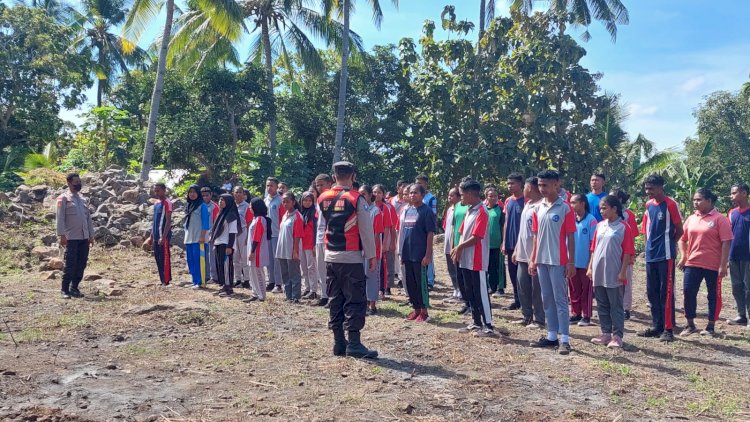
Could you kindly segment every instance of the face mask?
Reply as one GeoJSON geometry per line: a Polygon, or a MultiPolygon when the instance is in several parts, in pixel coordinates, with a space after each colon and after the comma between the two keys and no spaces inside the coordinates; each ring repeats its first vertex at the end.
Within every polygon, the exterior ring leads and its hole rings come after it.
{"type": "Polygon", "coordinates": [[[71,186],[76,192],[80,192],[82,188],[82,184],[80,183],[76,184],[71,185],[71,186]]]}

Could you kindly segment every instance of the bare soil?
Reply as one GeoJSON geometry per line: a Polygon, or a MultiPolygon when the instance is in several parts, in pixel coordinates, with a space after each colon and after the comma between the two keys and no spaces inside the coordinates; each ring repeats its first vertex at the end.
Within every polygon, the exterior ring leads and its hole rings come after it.
{"type": "MultiPolygon", "coordinates": [[[[520,315],[500,308],[510,303],[510,296],[492,302],[496,325],[508,334],[496,339],[479,339],[456,332],[470,320],[455,313],[456,306],[441,303],[450,290],[443,259],[437,259],[438,284],[431,296],[433,321],[426,324],[404,322],[408,308],[397,305],[406,299],[399,295],[380,303],[381,315],[368,318],[362,341],[380,351],[381,358],[372,362],[331,356],[331,337],[326,327],[327,310],[306,304],[287,305],[281,295],[271,294],[265,303],[246,304],[236,299],[222,299],[211,294],[217,286],[199,292],[179,287],[159,288],[153,259],[137,249],[93,249],[87,272],[116,280],[123,296],[107,297],[95,294],[95,282],[82,282],[85,299],[60,300],[59,279],[46,281],[27,252],[50,227],[5,224],[0,247],[0,420],[75,421],[102,420],[499,420],[533,421],[551,418],[562,420],[750,420],[750,330],[719,322],[715,339],[696,335],[667,344],[634,336],[650,321],[642,265],[636,265],[634,318],[626,323],[625,350],[613,351],[588,342],[600,332],[598,326],[571,328],[573,353],[566,357],[527,346],[544,332],[509,323],[520,315]]],[[[737,315],[728,280],[723,287],[724,318],[737,315]]],[[[173,264],[178,282],[188,279],[183,258],[176,253],[173,264]]],[[[703,324],[707,308],[704,289],[699,300],[699,324],[703,324]]],[[[678,313],[681,301],[681,274],[677,281],[678,313]]]]}

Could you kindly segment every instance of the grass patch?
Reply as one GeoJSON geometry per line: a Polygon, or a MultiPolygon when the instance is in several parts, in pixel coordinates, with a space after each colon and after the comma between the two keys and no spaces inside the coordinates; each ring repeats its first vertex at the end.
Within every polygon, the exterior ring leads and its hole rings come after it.
{"type": "Polygon", "coordinates": [[[377,366],[373,366],[371,369],[371,371],[374,375],[378,375],[382,373],[383,370],[382,367],[377,366]]]}
{"type": "Polygon", "coordinates": [[[436,312],[431,315],[431,319],[438,324],[442,324],[457,323],[462,321],[462,317],[453,311],[439,311],[441,312],[436,312]]]}
{"type": "Polygon", "coordinates": [[[396,316],[401,316],[405,318],[413,309],[407,306],[400,306],[400,304],[394,301],[386,301],[379,305],[380,311],[389,314],[396,316]]]}
{"type": "Polygon", "coordinates": [[[736,396],[725,394],[718,390],[709,382],[698,373],[694,372],[686,376],[695,391],[702,394],[705,398],[701,400],[688,403],[687,408],[688,412],[695,416],[704,415],[709,415],[727,418],[731,418],[735,416],[742,404],[740,399],[736,396]]]}
{"type": "Polygon", "coordinates": [[[625,377],[633,375],[633,370],[630,366],[622,364],[614,363],[608,360],[597,360],[596,365],[605,372],[611,374],[618,374],[625,377]]]}
{"type": "Polygon", "coordinates": [[[178,324],[185,325],[193,325],[200,326],[204,325],[208,318],[207,312],[203,311],[190,311],[190,312],[178,314],[175,318],[175,320],[178,324]]]}
{"type": "Polygon", "coordinates": [[[648,397],[646,401],[646,403],[647,407],[652,408],[661,408],[665,406],[667,402],[667,399],[663,397],[648,397]]]}
{"type": "Polygon", "coordinates": [[[26,328],[19,333],[14,335],[17,342],[21,343],[28,342],[32,342],[44,340],[45,338],[43,331],[39,328],[26,328]]]}
{"type": "Polygon", "coordinates": [[[130,344],[123,347],[123,351],[127,354],[133,356],[144,356],[152,353],[152,350],[144,346],[135,344],[130,344]]]}
{"type": "Polygon", "coordinates": [[[66,328],[80,328],[85,326],[90,325],[91,321],[90,314],[84,313],[79,312],[71,315],[63,315],[58,319],[57,324],[58,326],[66,328]]]}

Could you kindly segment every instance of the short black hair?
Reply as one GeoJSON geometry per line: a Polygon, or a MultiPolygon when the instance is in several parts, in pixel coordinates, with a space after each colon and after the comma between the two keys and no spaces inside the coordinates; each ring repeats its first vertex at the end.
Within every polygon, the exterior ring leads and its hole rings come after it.
{"type": "Polygon", "coordinates": [[[417,175],[415,179],[416,181],[420,181],[429,182],[429,180],[428,176],[422,173],[422,174],[417,175]]]}
{"type": "Polygon", "coordinates": [[[166,190],[166,186],[165,184],[161,182],[158,182],[153,185],[154,188],[161,188],[166,190]]]}
{"type": "Polygon", "coordinates": [[[605,181],[606,181],[606,177],[604,173],[599,172],[595,172],[591,174],[593,175],[592,176],[600,178],[605,181]]]}
{"type": "Polygon", "coordinates": [[[321,173],[323,174],[321,174],[317,175],[314,180],[317,181],[321,180],[330,184],[334,183],[333,182],[333,180],[330,175],[321,173]]]}
{"type": "Polygon", "coordinates": [[[560,177],[559,173],[553,170],[549,170],[540,171],[537,175],[538,179],[550,180],[559,181],[560,177]]]}
{"type": "Polygon", "coordinates": [[[469,179],[462,181],[462,182],[459,187],[461,191],[467,192],[473,192],[479,195],[481,191],[481,184],[477,181],[473,179],[469,178],[469,179]]]}
{"type": "Polygon", "coordinates": [[[586,196],[586,195],[578,193],[579,194],[575,194],[570,198],[574,198],[578,201],[582,202],[584,205],[585,212],[586,214],[590,214],[591,212],[590,205],[586,196]]]}
{"type": "Polygon", "coordinates": [[[206,186],[205,186],[200,189],[200,192],[212,192],[212,189],[210,187],[206,186]]]}
{"type": "Polygon", "coordinates": [[[402,179],[400,180],[398,180],[396,186],[398,187],[396,188],[401,188],[403,186],[408,184],[408,182],[402,179]]]}
{"type": "Polygon", "coordinates": [[[422,195],[425,195],[426,194],[426,190],[423,185],[422,185],[418,183],[414,183],[409,185],[409,192],[412,188],[416,188],[422,195]]]}
{"type": "Polygon", "coordinates": [[[333,172],[337,178],[347,178],[354,174],[355,174],[355,169],[353,164],[349,162],[341,161],[333,164],[333,172]]]}
{"type": "Polygon", "coordinates": [[[621,202],[623,205],[627,204],[630,198],[630,195],[624,191],[620,189],[615,189],[610,192],[610,195],[616,196],[621,202]]]}
{"type": "Polygon", "coordinates": [[[352,181],[352,188],[355,189],[359,190],[361,186],[359,183],[359,182],[354,181],[353,183],[352,181]]]}
{"type": "Polygon", "coordinates": [[[652,174],[645,178],[644,185],[647,184],[662,187],[665,185],[665,181],[664,177],[658,174],[652,174]]]}
{"type": "Polygon", "coordinates": [[[705,199],[706,199],[710,200],[714,205],[716,203],[718,199],[717,195],[712,192],[709,188],[702,187],[698,189],[697,188],[696,193],[700,195],[705,199]]]}
{"type": "Polygon", "coordinates": [[[535,187],[538,187],[538,178],[535,176],[534,176],[527,178],[525,181],[526,184],[529,184],[535,187]]]}
{"type": "Polygon", "coordinates": [[[749,186],[745,183],[736,183],[738,184],[734,184],[730,187],[734,188],[738,188],[737,189],[746,193],[746,194],[750,194],[750,186],[749,186]]]}
{"type": "Polygon", "coordinates": [[[513,172],[507,176],[507,180],[519,182],[517,183],[523,183],[524,181],[523,175],[519,173],[515,172],[513,172]]]}
{"type": "Polygon", "coordinates": [[[78,177],[79,179],[80,177],[81,176],[77,173],[70,173],[66,175],[66,180],[68,183],[72,182],[73,179],[78,177]]]}
{"type": "Polygon", "coordinates": [[[277,186],[280,182],[279,179],[273,176],[269,176],[268,178],[267,176],[266,182],[270,182],[268,181],[275,183],[277,186]]]}

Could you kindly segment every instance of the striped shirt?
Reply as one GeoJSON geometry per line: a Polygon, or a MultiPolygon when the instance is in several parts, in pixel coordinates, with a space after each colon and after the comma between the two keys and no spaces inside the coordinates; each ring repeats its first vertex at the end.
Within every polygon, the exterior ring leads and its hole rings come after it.
{"type": "Polygon", "coordinates": [[[676,244],[678,239],[675,238],[676,228],[682,226],[682,218],[677,204],[671,197],[666,197],[664,201],[658,203],[654,198],[646,202],[646,210],[642,223],[642,233],[646,235],[646,243],[645,247],[646,257],[646,262],[657,262],[674,259],[676,256],[676,244]]]}
{"type": "Polygon", "coordinates": [[[489,216],[486,208],[481,202],[468,208],[466,214],[460,227],[460,239],[459,244],[464,242],[474,236],[481,238],[474,245],[462,249],[461,255],[458,264],[459,268],[468,269],[474,271],[487,271],[489,263],[489,238],[488,234],[489,216]]]}

